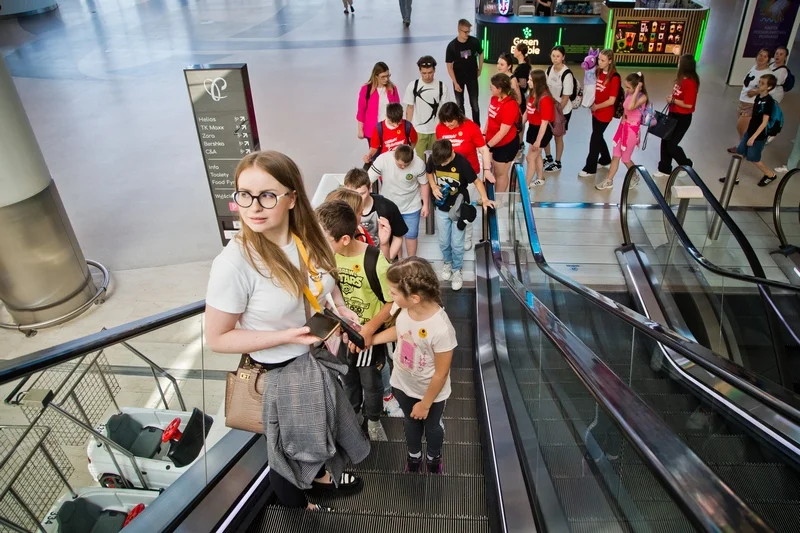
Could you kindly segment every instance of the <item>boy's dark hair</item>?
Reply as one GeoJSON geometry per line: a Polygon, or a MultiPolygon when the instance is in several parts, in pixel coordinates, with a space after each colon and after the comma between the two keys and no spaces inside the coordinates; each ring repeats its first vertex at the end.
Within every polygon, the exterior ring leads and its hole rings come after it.
{"type": "Polygon", "coordinates": [[[759,77],[762,79],[766,79],[768,86],[770,90],[774,89],[777,85],[777,78],[772,74],[766,74],[759,77]]]}
{"type": "Polygon", "coordinates": [[[337,242],[344,236],[354,237],[357,230],[357,222],[356,215],[352,208],[343,200],[334,200],[325,202],[316,209],[317,219],[324,230],[337,242]]]}
{"type": "Polygon", "coordinates": [[[396,124],[401,124],[403,120],[403,114],[404,114],[402,105],[399,103],[390,103],[386,109],[386,116],[389,121],[396,124]]]}
{"type": "Polygon", "coordinates": [[[429,55],[420,57],[417,63],[418,68],[435,68],[437,65],[435,58],[429,55]]]}
{"type": "Polygon", "coordinates": [[[458,21],[458,27],[465,27],[470,28],[472,27],[472,23],[468,20],[463,18],[458,21]]]}
{"type": "Polygon", "coordinates": [[[447,102],[442,105],[439,111],[439,119],[441,123],[457,121],[459,125],[463,124],[466,117],[455,102],[447,102]]]}
{"type": "Polygon", "coordinates": [[[363,186],[369,187],[371,183],[368,173],[361,168],[354,168],[346,172],[343,183],[346,188],[357,189],[363,186]]]}
{"type": "Polygon", "coordinates": [[[396,160],[401,161],[406,164],[410,164],[414,158],[414,152],[411,146],[403,144],[397,147],[394,152],[395,152],[394,156],[396,160]]]}
{"type": "Polygon", "coordinates": [[[438,166],[443,165],[451,156],[453,152],[452,145],[450,141],[446,139],[442,139],[435,142],[432,147],[432,153],[431,155],[433,163],[438,166]]]}

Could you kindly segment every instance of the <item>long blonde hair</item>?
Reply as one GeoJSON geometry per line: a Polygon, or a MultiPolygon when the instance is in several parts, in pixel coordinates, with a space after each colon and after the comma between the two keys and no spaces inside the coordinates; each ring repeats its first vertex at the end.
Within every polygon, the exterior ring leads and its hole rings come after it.
{"type": "MultiPolygon", "coordinates": [[[[301,173],[294,161],[284,154],[274,151],[261,151],[246,155],[237,166],[235,173],[235,187],[238,191],[240,174],[246,169],[257,168],[271,175],[282,185],[291,191],[295,198],[294,208],[289,211],[289,230],[301,240],[307,249],[311,264],[320,271],[336,273],[336,266],[333,252],[318,223],[305,190],[301,173]]],[[[302,292],[307,283],[301,272],[290,260],[280,247],[261,234],[252,230],[246,223],[242,223],[237,237],[246,253],[250,263],[262,275],[273,280],[280,286],[298,297],[302,297],[302,292]],[[266,269],[265,273],[260,265],[266,269]]]]}
{"type": "MultiPolygon", "coordinates": [[[[366,84],[368,93],[370,93],[377,90],[379,86],[379,82],[378,77],[382,74],[390,70],[388,66],[385,62],[377,62],[373,67],[370,78],[366,84]]],[[[394,92],[394,85],[390,79],[386,86],[387,93],[394,92]]]]}

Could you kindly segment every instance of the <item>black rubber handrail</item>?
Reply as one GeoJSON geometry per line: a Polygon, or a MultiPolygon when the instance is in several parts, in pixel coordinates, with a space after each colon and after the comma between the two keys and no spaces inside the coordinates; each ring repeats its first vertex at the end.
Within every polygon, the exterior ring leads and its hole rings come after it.
{"type": "MultiPolygon", "coordinates": [[[[497,220],[492,211],[489,215],[491,250],[495,267],[508,288],[526,311],[529,317],[556,347],[593,397],[619,428],[657,479],[671,495],[690,521],[700,530],[709,532],[732,531],[766,532],[772,530],[670,429],[660,416],[633,391],[578,337],[571,331],[510,272],[504,263],[501,255],[497,220]]],[[[494,198],[494,186],[486,184],[490,198],[494,198]]],[[[522,183],[521,190],[528,190],[522,183]]]]}
{"type": "MultiPolygon", "coordinates": [[[[719,276],[738,280],[761,286],[769,286],[786,290],[795,293],[800,293],[800,287],[788,283],[767,279],[761,263],[749,242],[737,225],[697,174],[693,168],[685,166],[677,167],[669,178],[670,182],[680,172],[685,172],[700,190],[708,203],[729,230],[741,248],[754,275],[741,274],[718,266],[710,262],[691,241],[657,185],[645,167],[636,164],[627,171],[624,179],[620,204],[620,220],[623,237],[623,244],[632,244],[628,222],[628,198],[630,181],[638,174],[651,192],[658,206],[680,242],[693,259],[704,268],[719,276]]],[[[800,339],[792,332],[795,338],[800,344],[800,339]]]]}
{"type": "Polygon", "coordinates": [[[688,339],[671,329],[570,278],[549,265],[544,255],[538,233],[525,178],[519,167],[521,202],[531,249],[537,267],[549,276],[579,295],[612,314],[649,337],[673,350],[699,366],[749,394],[795,423],[800,424],[800,399],[787,389],[719,356],[709,349],[688,339]]]}
{"type": "Polygon", "coordinates": [[[131,322],[25,355],[8,360],[0,361],[0,385],[22,378],[81,356],[98,351],[172,324],[203,313],[205,309],[205,300],[197,302],[131,322]]]}
{"type": "MultiPolygon", "coordinates": [[[[776,191],[773,204],[773,216],[774,226],[782,248],[789,246],[791,246],[787,239],[782,227],[781,216],[781,203],[784,191],[790,180],[796,175],[800,175],[800,168],[795,168],[788,172],[781,180],[776,191]]],[[[798,218],[800,222],[800,206],[798,206],[798,218]]],[[[800,142],[799,140],[795,142],[800,142]]]]}

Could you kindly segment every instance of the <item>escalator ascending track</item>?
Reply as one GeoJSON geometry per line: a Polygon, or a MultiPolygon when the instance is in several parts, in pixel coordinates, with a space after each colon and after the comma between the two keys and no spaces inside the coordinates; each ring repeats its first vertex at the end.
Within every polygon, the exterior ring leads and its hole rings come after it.
{"type": "Polygon", "coordinates": [[[436,476],[404,472],[406,450],[402,418],[382,418],[389,442],[372,442],[372,451],[365,461],[352,467],[352,471],[363,477],[366,486],[360,494],[339,497],[311,492],[308,496],[310,501],[334,508],[334,513],[312,513],[268,505],[247,531],[262,533],[293,531],[353,532],[359,531],[446,532],[456,531],[488,533],[489,527],[480,432],[477,418],[475,385],[473,380],[475,291],[464,288],[461,292],[443,291],[445,308],[456,330],[459,344],[454,353],[451,371],[452,393],[444,411],[445,443],[443,450],[444,473],[436,476]]]}

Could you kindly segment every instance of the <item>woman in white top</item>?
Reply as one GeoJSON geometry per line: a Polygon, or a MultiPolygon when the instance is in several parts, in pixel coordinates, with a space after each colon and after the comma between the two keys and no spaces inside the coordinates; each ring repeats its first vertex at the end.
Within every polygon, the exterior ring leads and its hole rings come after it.
{"type": "MultiPolygon", "coordinates": [[[[236,169],[234,201],[238,204],[242,228],[213,262],[206,296],[205,335],[207,344],[214,352],[236,354],[245,353],[268,370],[281,367],[309,351],[309,346],[320,341],[306,326],[305,300],[312,302],[310,307],[324,307],[331,296],[339,314],[355,321],[357,317],[347,309],[335,281],[335,261],[333,252],[316,221],[298,167],[289,157],[275,151],[261,151],[244,156],[236,169]]],[[[268,476],[278,498],[285,506],[323,509],[307,502],[304,493],[272,470],[268,476]]],[[[334,487],[329,475],[322,469],[314,485],[334,487]]],[[[363,481],[345,473],[349,482],[339,489],[359,489],[363,481]]]]}
{"type": "MultiPolygon", "coordinates": [[[[565,50],[563,46],[555,46],[551,51],[551,58],[552,66],[547,69],[547,83],[550,93],[560,103],[565,119],[565,131],[568,128],[573,108],[570,98],[573,92],[576,81],[571,71],[567,72],[568,68],[565,64],[565,50]]],[[[553,160],[549,143],[544,146],[545,155],[544,164],[544,172],[560,171],[562,167],[561,160],[564,149],[563,136],[553,136],[556,148],[556,156],[553,160]]]]}
{"type": "Polygon", "coordinates": [[[789,53],[788,48],[784,46],[779,46],[775,51],[773,59],[770,63],[770,68],[777,79],[777,86],[769,93],[776,102],[780,103],[785,95],[784,84],[789,73],[788,67],[786,65],[789,53]]]}
{"type": "MultiPolygon", "coordinates": [[[[741,139],[747,129],[752,114],[754,101],[758,91],[758,83],[762,75],[773,73],[769,63],[770,55],[768,49],[761,49],[758,53],[756,59],[756,63],[750,70],[744,79],[743,86],[740,95],[737,113],[737,139],[741,139]]],[[[736,145],[728,148],[728,153],[736,153],[736,145]]]]}

